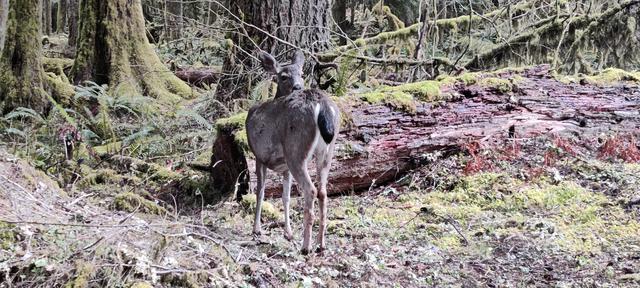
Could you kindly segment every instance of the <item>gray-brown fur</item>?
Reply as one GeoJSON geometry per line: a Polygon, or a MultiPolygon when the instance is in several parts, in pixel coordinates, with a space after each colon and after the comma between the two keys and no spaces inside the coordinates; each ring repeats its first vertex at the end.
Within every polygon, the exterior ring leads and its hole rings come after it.
{"type": "MultiPolygon", "coordinates": [[[[317,89],[297,90],[281,80],[294,82],[301,81],[301,74],[285,72],[289,75],[299,75],[300,79],[278,78],[278,91],[282,94],[273,99],[253,107],[249,111],[246,124],[249,145],[256,158],[257,190],[257,201],[256,214],[253,232],[259,235],[261,231],[260,218],[267,168],[282,174],[284,179],[282,196],[285,213],[285,237],[291,241],[292,235],[289,217],[289,206],[291,179],[296,179],[304,198],[304,226],[302,252],[307,253],[311,248],[310,239],[314,216],[314,199],[318,197],[320,209],[320,229],[317,240],[320,250],[325,248],[324,234],[326,229],[327,209],[327,202],[326,186],[340,121],[338,108],[325,93],[317,89]],[[327,130],[327,122],[319,126],[318,116],[321,110],[327,111],[323,122],[329,121],[332,126],[333,139],[323,140],[320,134],[321,129],[327,130]],[[313,185],[307,167],[312,155],[316,159],[318,174],[318,189],[313,185]]],[[[269,54],[260,57],[266,70],[278,74],[283,73],[282,69],[287,69],[287,65],[281,69],[269,54]]],[[[303,65],[302,61],[294,60],[291,69],[297,69],[296,65],[303,65]]]]}

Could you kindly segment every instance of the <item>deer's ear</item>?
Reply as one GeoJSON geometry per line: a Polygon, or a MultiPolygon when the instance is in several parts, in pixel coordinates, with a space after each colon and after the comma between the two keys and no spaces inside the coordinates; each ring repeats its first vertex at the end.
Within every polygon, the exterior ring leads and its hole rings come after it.
{"type": "Polygon", "coordinates": [[[302,50],[296,50],[293,55],[292,59],[291,60],[293,64],[301,66],[304,65],[305,59],[305,58],[304,54],[302,50]]]}
{"type": "Polygon", "coordinates": [[[264,70],[268,72],[273,74],[277,74],[279,69],[279,65],[275,58],[267,52],[261,51],[258,57],[264,70]]]}

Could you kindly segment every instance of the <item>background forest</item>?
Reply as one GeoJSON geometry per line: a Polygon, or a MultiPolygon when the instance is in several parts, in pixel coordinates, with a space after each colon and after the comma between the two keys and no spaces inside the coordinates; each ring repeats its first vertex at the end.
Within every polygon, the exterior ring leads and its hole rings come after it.
{"type": "Polygon", "coordinates": [[[640,29],[640,0],[408,0],[288,0],[0,0],[0,287],[468,287],[485,286],[640,287],[640,29]],[[297,49],[305,52],[305,86],[325,90],[342,110],[342,127],[329,180],[328,250],[321,254],[299,255],[302,208],[300,197],[292,199],[293,242],[283,239],[280,177],[269,175],[261,238],[250,235],[256,205],[253,155],[249,152],[244,124],[249,107],[272,98],[276,90],[274,79],[259,66],[258,51],[267,51],[286,64],[297,49]]]}

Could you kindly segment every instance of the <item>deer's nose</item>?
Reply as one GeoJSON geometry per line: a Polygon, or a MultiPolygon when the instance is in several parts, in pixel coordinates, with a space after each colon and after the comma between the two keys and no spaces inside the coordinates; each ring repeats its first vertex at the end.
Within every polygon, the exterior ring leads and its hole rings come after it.
{"type": "Polygon", "coordinates": [[[302,90],[303,88],[304,87],[300,84],[295,84],[293,87],[294,92],[296,90],[302,90]]]}

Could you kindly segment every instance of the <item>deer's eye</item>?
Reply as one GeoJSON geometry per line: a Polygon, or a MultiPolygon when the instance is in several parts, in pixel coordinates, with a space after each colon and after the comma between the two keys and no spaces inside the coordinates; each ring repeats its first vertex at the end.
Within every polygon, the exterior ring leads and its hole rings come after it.
{"type": "Polygon", "coordinates": [[[280,73],[280,78],[282,79],[286,79],[290,78],[290,75],[285,73],[281,74],[280,73]]]}

